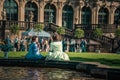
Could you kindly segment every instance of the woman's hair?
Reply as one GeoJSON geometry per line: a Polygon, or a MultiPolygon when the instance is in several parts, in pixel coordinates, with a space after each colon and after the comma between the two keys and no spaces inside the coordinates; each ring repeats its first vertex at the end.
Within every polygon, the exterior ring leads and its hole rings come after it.
{"type": "Polygon", "coordinates": [[[60,41],[61,40],[61,36],[57,33],[54,33],[52,37],[53,41],[60,41]]]}
{"type": "Polygon", "coordinates": [[[37,36],[33,36],[32,39],[33,42],[36,40],[37,36]]]}

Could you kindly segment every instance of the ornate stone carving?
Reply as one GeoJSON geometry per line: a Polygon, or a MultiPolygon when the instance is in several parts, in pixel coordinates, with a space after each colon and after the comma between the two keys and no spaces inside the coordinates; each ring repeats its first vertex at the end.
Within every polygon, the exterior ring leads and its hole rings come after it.
{"type": "Polygon", "coordinates": [[[34,17],[34,15],[32,11],[31,10],[28,16],[30,22],[32,22],[34,17]]]}
{"type": "Polygon", "coordinates": [[[43,7],[45,3],[44,0],[41,0],[41,1],[39,4],[41,9],[43,7]]]}
{"type": "Polygon", "coordinates": [[[63,4],[62,2],[57,2],[58,7],[59,9],[62,8],[63,4]]]}
{"type": "Polygon", "coordinates": [[[6,10],[4,8],[3,11],[1,13],[2,19],[5,20],[6,20],[6,10]]]}

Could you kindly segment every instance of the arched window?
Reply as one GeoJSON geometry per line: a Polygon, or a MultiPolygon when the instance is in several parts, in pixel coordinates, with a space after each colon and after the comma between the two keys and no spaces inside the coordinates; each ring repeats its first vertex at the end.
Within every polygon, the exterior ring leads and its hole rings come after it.
{"type": "Polygon", "coordinates": [[[5,0],[4,4],[4,8],[6,11],[6,16],[7,20],[18,20],[18,6],[14,0],[5,0]]]}
{"type": "Polygon", "coordinates": [[[81,24],[91,24],[91,11],[89,7],[83,7],[82,10],[81,20],[81,24]]]}
{"type": "Polygon", "coordinates": [[[73,29],[73,8],[70,6],[66,5],[63,7],[62,14],[62,25],[67,28],[69,29],[73,29]]]}
{"type": "Polygon", "coordinates": [[[51,4],[47,4],[45,7],[44,12],[44,22],[55,23],[56,23],[56,10],[55,6],[51,4]]]}
{"type": "Polygon", "coordinates": [[[120,20],[120,7],[115,10],[114,20],[114,24],[118,24],[120,20]]]}
{"type": "Polygon", "coordinates": [[[38,9],[37,5],[33,2],[28,2],[25,6],[25,21],[29,21],[29,15],[31,11],[33,14],[33,21],[37,21],[38,19],[38,9]]]}
{"type": "Polygon", "coordinates": [[[98,24],[108,24],[108,16],[109,14],[107,9],[102,7],[99,11],[98,16],[98,24]]]}

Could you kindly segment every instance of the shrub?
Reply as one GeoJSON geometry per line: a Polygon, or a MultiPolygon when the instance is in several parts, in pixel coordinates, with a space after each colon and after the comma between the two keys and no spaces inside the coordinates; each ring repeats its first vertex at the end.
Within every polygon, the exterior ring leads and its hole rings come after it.
{"type": "Polygon", "coordinates": [[[19,25],[11,25],[10,28],[10,32],[15,35],[16,34],[20,33],[19,32],[19,25]]]}
{"type": "Polygon", "coordinates": [[[97,36],[101,37],[103,34],[102,28],[96,28],[93,33],[96,37],[97,36]]]}
{"type": "Polygon", "coordinates": [[[34,30],[37,32],[39,32],[43,30],[44,26],[41,24],[35,24],[34,26],[34,30]]]}
{"type": "Polygon", "coordinates": [[[63,27],[57,27],[57,33],[61,35],[64,35],[65,33],[65,28],[63,27]]]}
{"type": "Polygon", "coordinates": [[[77,38],[81,38],[84,37],[84,30],[80,29],[81,28],[77,28],[75,31],[75,35],[73,35],[77,38]]]}
{"type": "Polygon", "coordinates": [[[117,29],[115,32],[115,36],[118,37],[120,37],[120,29],[117,29]]]}

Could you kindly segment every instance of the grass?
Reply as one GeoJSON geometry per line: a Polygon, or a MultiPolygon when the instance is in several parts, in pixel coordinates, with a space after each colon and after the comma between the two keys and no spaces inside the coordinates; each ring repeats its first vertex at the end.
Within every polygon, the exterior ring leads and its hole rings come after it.
{"type": "MultiPolygon", "coordinates": [[[[80,53],[70,52],[66,54],[70,55],[69,56],[71,61],[75,61],[88,62],[98,62],[102,64],[104,64],[110,66],[114,68],[120,68],[120,54],[108,53],[99,53],[101,54],[97,53],[91,53],[93,52],[89,53],[90,52],[84,53],[80,53]]],[[[9,52],[9,58],[21,58],[19,59],[24,58],[24,56],[25,56],[27,52],[9,52]]],[[[0,58],[3,58],[4,55],[3,52],[0,52],[0,58]]],[[[43,53],[42,51],[42,55],[45,56],[48,54],[44,52],[43,53]]]]}

